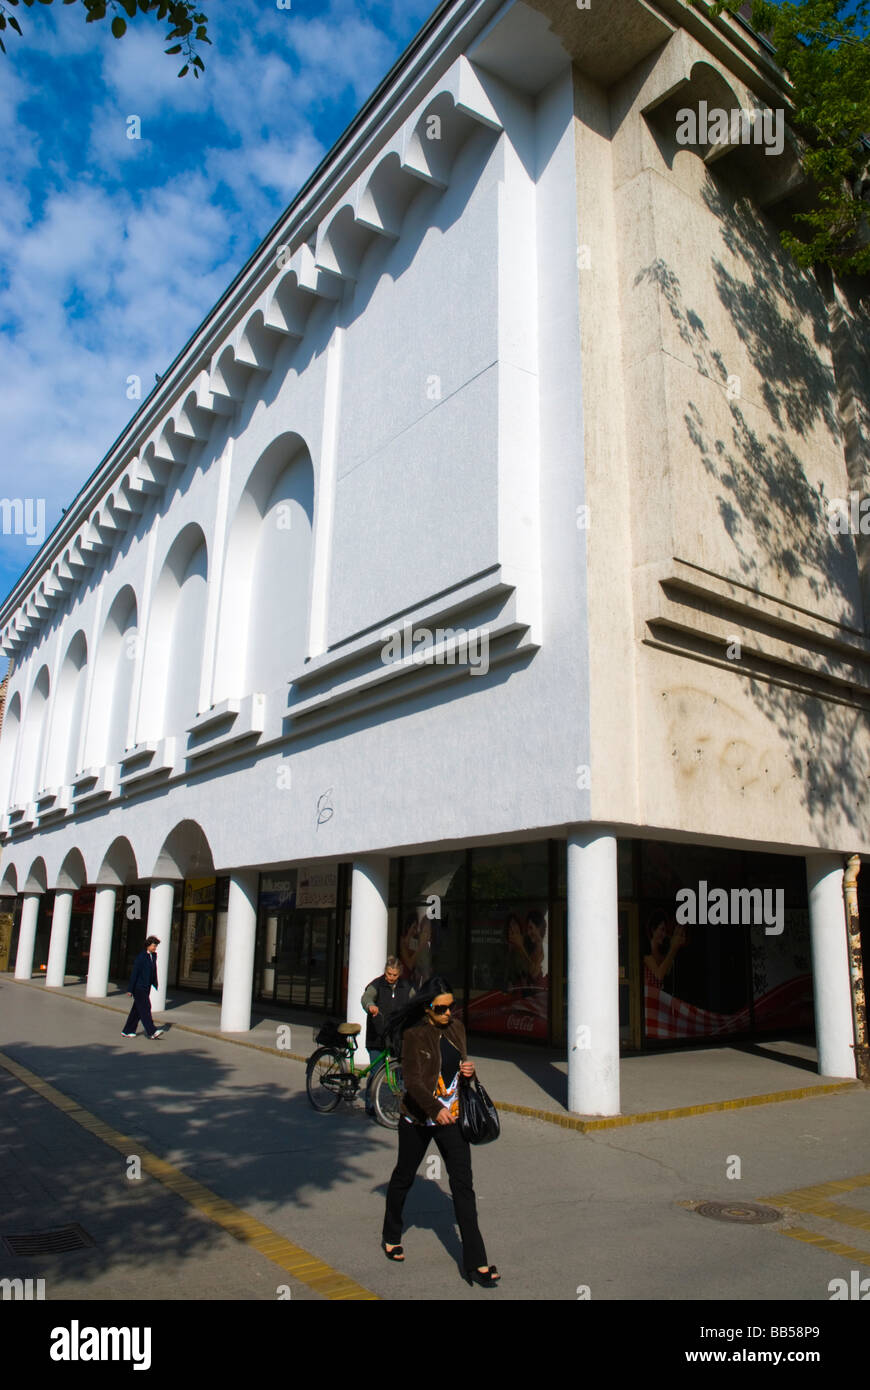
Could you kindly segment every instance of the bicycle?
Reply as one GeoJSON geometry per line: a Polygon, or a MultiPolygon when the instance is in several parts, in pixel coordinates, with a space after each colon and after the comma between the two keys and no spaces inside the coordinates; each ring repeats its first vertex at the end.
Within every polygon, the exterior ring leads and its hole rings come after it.
{"type": "Polygon", "coordinates": [[[359,1024],[343,1023],[333,1030],[324,1024],[316,1040],[324,1043],[306,1061],[306,1089],[310,1103],[319,1113],[329,1113],[335,1110],[343,1099],[353,1100],[363,1081],[371,1075],[371,1099],[376,1121],[383,1127],[396,1130],[399,1124],[401,1099],[404,1088],[400,1061],[388,1051],[373,1071],[371,1065],[356,1067],[354,1057],[357,1047],[356,1037],[361,1030],[359,1024]]]}

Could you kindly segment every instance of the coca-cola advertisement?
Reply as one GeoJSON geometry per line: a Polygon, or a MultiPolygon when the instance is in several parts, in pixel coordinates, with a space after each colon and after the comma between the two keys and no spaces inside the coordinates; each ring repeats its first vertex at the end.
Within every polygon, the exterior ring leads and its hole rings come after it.
{"type": "Polygon", "coordinates": [[[548,1037],[549,974],[548,916],[546,903],[533,902],[505,905],[494,904],[477,910],[470,926],[471,971],[467,1026],[477,1032],[544,1040],[548,1037]]]}

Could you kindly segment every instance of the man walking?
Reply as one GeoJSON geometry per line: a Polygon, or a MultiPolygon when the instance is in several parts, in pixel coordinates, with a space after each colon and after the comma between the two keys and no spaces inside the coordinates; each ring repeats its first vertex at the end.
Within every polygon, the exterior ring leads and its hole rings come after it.
{"type": "Polygon", "coordinates": [[[142,1020],[146,1035],[152,1040],[163,1036],[165,1030],[155,1028],[151,1012],[150,1001],[150,989],[157,986],[156,950],[160,940],[154,936],[149,936],[146,941],[144,950],[138,954],[134,961],[130,979],[128,992],[133,998],[134,1002],[122,1032],[124,1037],[136,1037],[138,1020],[142,1020]]]}
{"type": "Polygon", "coordinates": [[[369,983],[361,998],[362,1007],[367,1011],[366,1045],[371,1063],[366,1090],[366,1113],[372,1116],[371,1081],[386,1050],[384,1035],[390,1019],[395,1012],[406,1005],[415,994],[408,980],[400,979],[401,965],[397,957],[391,955],[386,961],[383,975],[369,983]]]}

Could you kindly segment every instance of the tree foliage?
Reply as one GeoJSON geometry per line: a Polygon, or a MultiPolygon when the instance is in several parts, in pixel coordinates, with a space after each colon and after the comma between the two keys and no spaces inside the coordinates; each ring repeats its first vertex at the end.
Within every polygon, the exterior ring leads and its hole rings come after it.
{"type": "MultiPolygon", "coordinates": [[[[182,77],[192,72],[196,79],[204,68],[203,59],[196,50],[196,45],[211,44],[207,33],[208,17],[193,4],[179,3],[174,0],[59,0],[64,5],[80,5],[86,12],[86,23],[110,20],[111,32],[116,39],[122,38],[128,29],[128,20],[135,21],[142,15],[155,17],[158,22],[166,22],[169,27],[165,38],[171,45],[165,50],[168,55],[182,55],[183,64],[177,76],[182,77]]],[[[0,0],[0,52],[6,53],[3,37],[10,29],[21,36],[22,30],[14,11],[21,3],[32,9],[37,0],[0,0]]],[[[55,0],[38,0],[38,4],[51,5],[55,0]]]]}
{"type": "MultiPolygon", "coordinates": [[[[793,88],[794,114],[791,123],[800,139],[802,164],[814,190],[812,205],[793,215],[802,227],[796,232],[782,232],[782,242],[802,267],[824,264],[841,274],[870,273],[870,233],[868,229],[870,175],[870,0],[803,0],[799,3],[752,0],[751,24],[760,33],[766,35],[776,50],[776,61],[784,69],[793,88]]],[[[718,0],[713,11],[738,11],[743,0],[718,0]]]]}

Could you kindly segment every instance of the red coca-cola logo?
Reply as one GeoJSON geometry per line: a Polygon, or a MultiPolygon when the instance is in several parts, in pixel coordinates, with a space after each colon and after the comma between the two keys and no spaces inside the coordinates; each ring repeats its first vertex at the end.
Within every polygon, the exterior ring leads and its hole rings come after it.
{"type": "Polygon", "coordinates": [[[509,1014],[506,1021],[506,1028],[513,1031],[527,1031],[532,1032],[534,1029],[534,1020],[531,1015],[521,1014],[509,1014]]]}

